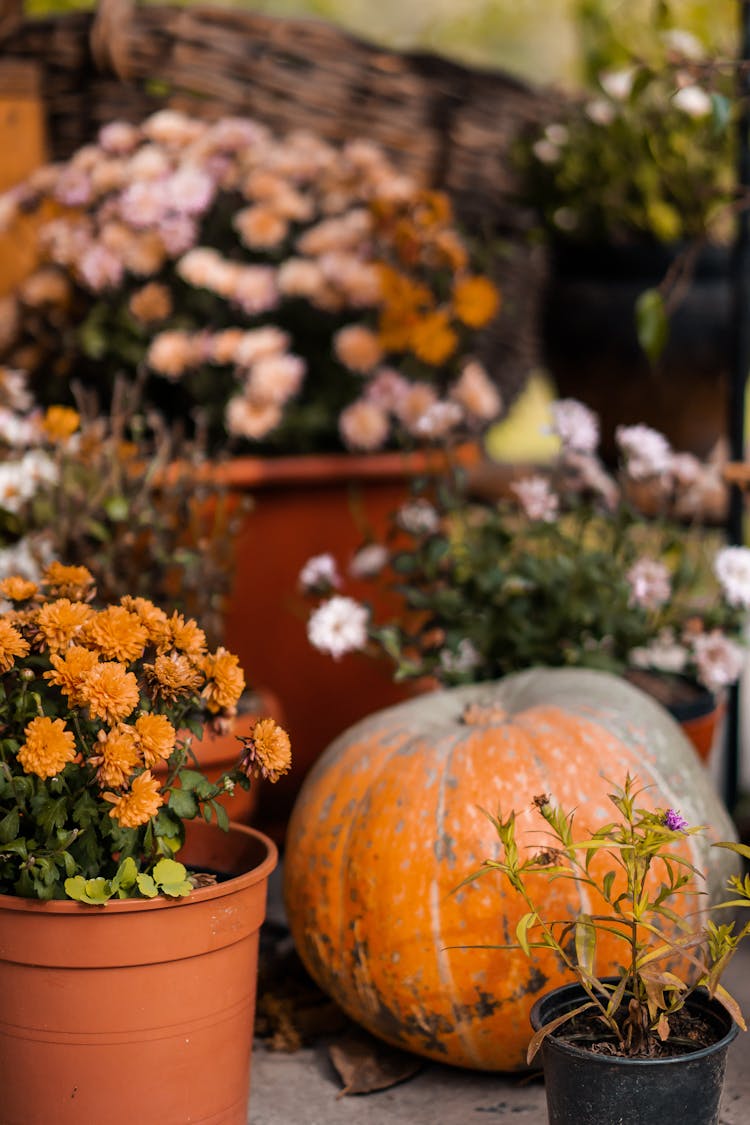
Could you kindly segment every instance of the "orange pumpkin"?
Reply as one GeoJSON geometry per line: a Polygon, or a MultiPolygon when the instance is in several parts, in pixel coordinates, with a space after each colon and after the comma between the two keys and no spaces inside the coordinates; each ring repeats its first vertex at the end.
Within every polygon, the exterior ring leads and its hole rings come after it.
{"type": "MultiPolygon", "coordinates": [[[[630,772],[649,788],[641,803],[678,808],[691,823],[709,824],[713,839],[735,839],[735,830],[692,746],[666,711],[638,689],[607,673],[573,669],[536,669],[493,683],[434,692],[378,712],[345,731],[326,751],[304,783],[290,820],[285,857],[285,902],[292,934],[307,970],[353,1019],[386,1041],[432,1059],[475,1069],[512,1070],[523,1067],[530,1030],[528,1012],[540,993],[568,980],[553,955],[543,950],[530,962],[521,951],[466,948],[513,942],[517,922],[527,907],[491,873],[453,894],[457,885],[487,857],[498,855],[498,839],[481,809],[517,811],[520,844],[540,849],[539,816],[530,809],[533,796],[546,792],[565,809],[574,808],[582,831],[613,816],[607,793],[630,772]]],[[[734,856],[697,836],[684,838],[684,855],[706,873],[708,889],[715,897],[736,868],[734,856]]],[[[545,885],[546,905],[554,918],[583,906],[578,888],[563,880],[545,885]]],[[[600,972],[613,971],[623,946],[600,942],[600,972]]],[[[687,897],[683,910],[695,911],[695,899],[687,897]]]]}

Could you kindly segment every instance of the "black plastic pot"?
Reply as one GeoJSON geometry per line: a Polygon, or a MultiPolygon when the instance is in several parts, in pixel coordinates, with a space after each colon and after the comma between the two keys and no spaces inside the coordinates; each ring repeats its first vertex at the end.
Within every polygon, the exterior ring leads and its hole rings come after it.
{"type": "MultiPolygon", "coordinates": [[[[687,1002],[688,1011],[699,1013],[716,1029],[716,1043],[692,1053],[663,1059],[639,1060],[599,1055],[550,1034],[541,1045],[549,1125],[669,1125],[676,1122],[688,1122],[692,1125],[717,1125],[728,1048],[739,1030],[727,1011],[705,993],[697,992],[687,1002]]],[[[539,999],[530,1012],[531,1026],[536,1030],[584,1002],[586,996],[578,982],[554,990],[539,999]]]]}

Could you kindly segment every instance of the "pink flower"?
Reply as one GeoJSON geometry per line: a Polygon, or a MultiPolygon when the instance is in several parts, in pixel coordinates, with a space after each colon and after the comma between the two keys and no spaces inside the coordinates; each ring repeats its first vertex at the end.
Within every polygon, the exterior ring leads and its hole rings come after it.
{"type": "Polygon", "coordinates": [[[143,134],[151,141],[169,146],[182,147],[194,141],[206,131],[208,124],[171,109],[165,109],[156,112],[144,121],[142,127],[143,134]]]}
{"type": "Polygon", "coordinates": [[[122,280],[124,270],[122,262],[108,249],[100,243],[93,243],[86,247],[81,254],[77,264],[79,273],[83,282],[87,287],[95,292],[100,292],[106,289],[118,286],[122,280]]]}
{"type": "Polygon", "coordinates": [[[376,371],[369,381],[366,391],[366,397],[385,411],[398,415],[400,414],[401,405],[410,388],[411,384],[395,369],[388,367],[384,367],[376,371]]]}
{"type": "Polygon", "coordinates": [[[714,630],[709,633],[696,635],[692,640],[694,658],[700,681],[713,692],[718,691],[736,682],[743,670],[745,663],[745,650],[718,630],[714,630]]]}
{"type": "Polygon", "coordinates": [[[415,421],[410,431],[416,436],[424,439],[433,441],[447,436],[460,424],[464,416],[463,411],[458,403],[436,401],[415,421]]]}
{"type": "Polygon", "coordinates": [[[187,164],[182,166],[167,179],[163,187],[164,193],[171,209],[179,214],[200,215],[206,211],[214,198],[216,187],[213,178],[200,168],[187,164]]]}
{"type": "Polygon", "coordinates": [[[239,211],[233,218],[233,225],[237,231],[243,243],[250,249],[256,248],[267,249],[276,247],[285,240],[288,232],[288,221],[271,207],[262,204],[258,204],[239,211]]]}
{"type": "Polygon", "coordinates": [[[264,403],[274,403],[282,405],[298,392],[305,375],[306,367],[305,361],[293,354],[269,355],[257,360],[250,369],[246,385],[246,396],[252,400],[264,403]]]}
{"type": "Polygon", "coordinates": [[[271,402],[254,402],[239,394],[230,400],[225,411],[225,421],[229,435],[260,441],[278,426],[282,418],[282,411],[278,404],[271,402]]]}
{"type": "Polygon", "coordinates": [[[245,266],[238,269],[225,295],[234,302],[246,313],[251,315],[265,312],[274,308],[278,303],[278,292],[275,281],[275,272],[273,268],[264,266],[245,266]]]}
{"type": "Polygon", "coordinates": [[[160,219],[157,229],[167,254],[172,258],[179,257],[194,247],[198,236],[198,228],[194,219],[186,214],[167,214],[160,219]]]}
{"type": "Polygon", "coordinates": [[[194,339],[187,333],[180,331],[166,331],[156,335],[151,342],[146,358],[147,364],[156,372],[173,381],[179,379],[196,361],[196,344],[194,339]]]}
{"type": "Polygon", "coordinates": [[[389,434],[389,421],[387,415],[375,404],[361,397],[342,411],[339,417],[339,432],[344,443],[349,449],[369,452],[380,449],[385,445],[389,434]]]}
{"type": "Polygon", "coordinates": [[[561,399],[552,404],[553,423],[552,430],[560,438],[563,448],[588,453],[595,451],[599,441],[599,423],[596,414],[582,403],[574,399],[561,399]]]}
{"type": "Polygon", "coordinates": [[[630,587],[629,605],[636,606],[649,610],[658,608],[668,602],[672,592],[670,571],[662,562],[644,557],[636,561],[627,572],[626,577],[630,587]]]}
{"type": "Polygon", "coordinates": [[[120,197],[119,206],[120,214],[125,221],[135,228],[144,228],[158,224],[166,214],[170,203],[166,189],[166,180],[136,180],[125,189],[120,197]]]}
{"type": "Polygon", "coordinates": [[[80,207],[89,203],[92,198],[92,187],[90,175],[85,171],[69,166],[63,170],[58,179],[54,191],[54,197],[65,206],[74,207],[80,207]]]}
{"type": "Polygon", "coordinates": [[[667,472],[671,466],[672,453],[668,441],[662,434],[648,426],[638,425],[616,427],[615,436],[625,460],[625,469],[628,475],[635,480],[641,480],[667,472]]]}
{"type": "Polygon", "coordinates": [[[303,258],[289,258],[279,266],[277,281],[280,292],[289,297],[303,297],[312,298],[323,289],[325,282],[321,269],[317,262],[303,258]]]}
{"type": "Polygon", "coordinates": [[[304,565],[299,576],[299,584],[302,590],[307,593],[324,593],[341,586],[341,580],[335,559],[331,554],[325,553],[311,557],[304,565]]]}
{"type": "Polygon", "coordinates": [[[102,127],[98,135],[98,143],[106,152],[118,155],[124,155],[130,153],[139,142],[140,136],[139,130],[135,125],[121,121],[114,121],[102,127]]]}
{"type": "Polygon", "coordinates": [[[539,475],[523,478],[511,484],[511,489],[517,496],[522,509],[527,518],[534,521],[553,522],[558,514],[559,506],[559,497],[551,490],[548,480],[539,475]]]}
{"type": "Polygon", "coordinates": [[[361,548],[352,559],[349,568],[350,575],[355,578],[365,579],[374,577],[383,569],[387,562],[389,557],[387,549],[380,544],[372,543],[361,548]]]}

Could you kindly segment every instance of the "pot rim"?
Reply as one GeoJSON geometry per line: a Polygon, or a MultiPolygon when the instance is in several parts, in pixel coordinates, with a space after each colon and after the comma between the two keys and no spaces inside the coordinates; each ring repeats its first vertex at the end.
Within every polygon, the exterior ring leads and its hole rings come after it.
{"type": "MultiPolygon", "coordinates": [[[[727,1032],[714,1042],[691,1053],[653,1059],[629,1058],[617,1055],[602,1055],[571,1043],[550,1033],[543,1044],[554,1044],[554,1049],[573,1058],[586,1061],[592,1065],[620,1066],[642,1068],[654,1068],[674,1066],[690,1061],[699,1060],[728,1047],[738,1034],[739,1026],[730,1014],[719,1001],[711,998],[706,990],[701,988],[692,995],[704,1003],[700,1006],[715,1005],[730,1023],[727,1032]]],[[[539,997],[530,1010],[529,1018],[535,1032],[541,1027],[540,1010],[545,1001],[554,996],[586,996],[582,986],[576,981],[551,989],[539,997]]],[[[617,978],[602,978],[604,982],[617,983],[617,978]]],[[[685,1006],[690,1007],[690,997],[685,1006]]]]}
{"type": "MultiPolygon", "coordinates": [[[[258,830],[237,822],[230,822],[227,833],[249,837],[265,849],[265,854],[261,861],[239,875],[232,875],[222,882],[194,889],[189,896],[173,899],[161,895],[153,899],[137,898],[117,900],[111,899],[100,906],[93,906],[68,899],[43,900],[0,894],[0,904],[3,911],[15,911],[20,913],[73,914],[97,912],[102,915],[129,913],[147,910],[171,909],[177,907],[186,907],[226,896],[266,880],[278,864],[278,850],[276,844],[267,836],[258,830]]],[[[187,822],[192,830],[223,832],[219,827],[202,821],[187,822]]]]}

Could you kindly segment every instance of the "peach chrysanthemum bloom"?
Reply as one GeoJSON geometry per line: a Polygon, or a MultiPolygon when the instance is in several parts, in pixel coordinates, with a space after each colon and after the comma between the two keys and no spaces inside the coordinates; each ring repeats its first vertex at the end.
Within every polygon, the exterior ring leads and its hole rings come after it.
{"type": "Polygon", "coordinates": [[[205,657],[202,666],[207,682],[201,694],[205,700],[208,710],[215,714],[220,711],[233,709],[238,702],[245,688],[245,678],[237,656],[231,653],[223,647],[219,647],[214,654],[210,654],[205,657]]]}
{"type": "Polygon", "coordinates": [[[149,641],[158,649],[167,648],[171,640],[171,634],[168,615],[148,599],[126,595],[121,598],[120,604],[127,610],[137,616],[147,632],[149,641]]]}
{"type": "Polygon", "coordinates": [[[128,306],[129,311],[133,318],[143,324],[149,324],[164,320],[172,313],[172,301],[170,292],[167,287],[157,282],[150,282],[135,292],[131,296],[128,306]]]}
{"type": "Polygon", "coordinates": [[[289,297],[297,297],[312,298],[324,288],[326,283],[322,270],[317,262],[309,259],[292,257],[283,262],[279,268],[277,276],[277,283],[280,292],[289,297]]]}
{"type": "Polygon", "coordinates": [[[44,672],[43,676],[51,685],[56,686],[68,697],[71,706],[80,706],[82,702],[80,695],[80,687],[98,661],[98,657],[96,653],[79,645],[71,645],[62,656],[53,652],[50,656],[51,669],[44,672]]]}
{"type": "Polygon", "coordinates": [[[60,271],[52,267],[45,267],[30,275],[19,287],[19,295],[24,305],[33,308],[39,308],[46,305],[53,306],[61,306],[66,304],[71,294],[71,283],[60,271]]]}
{"type": "Polygon", "coordinates": [[[180,697],[198,692],[203,685],[204,680],[201,673],[186,655],[172,651],[171,653],[158,655],[153,664],[144,666],[145,673],[150,683],[155,697],[160,697],[172,701],[180,697]]]}
{"type": "Polygon", "coordinates": [[[468,253],[455,230],[445,229],[437,232],[433,235],[432,242],[439,254],[451,269],[456,270],[464,269],[468,263],[468,253]]]}
{"type": "Polygon", "coordinates": [[[440,366],[454,354],[458,343],[458,336],[450,324],[448,313],[443,309],[428,313],[417,321],[411,328],[411,350],[423,362],[432,366],[440,366]]]}
{"type": "Polygon", "coordinates": [[[291,751],[290,740],[287,732],[272,719],[267,718],[256,721],[252,733],[249,737],[243,738],[244,750],[241,767],[248,777],[262,777],[272,782],[276,781],[291,768],[291,751]]]}
{"type": "Polygon", "coordinates": [[[240,210],[234,217],[233,224],[245,246],[251,249],[257,248],[268,249],[277,247],[286,238],[289,227],[287,220],[272,207],[264,204],[257,204],[240,210]]]}
{"type": "Polygon", "coordinates": [[[194,657],[203,655],[206,650],[206,636],[204,631],[200,628],[194,619],[186,618],[176,610],[169,619],[169,625],[172,647],[190,656],[194,657]]]}
{"type": "Polygon", "coordinates": [[[494,284],[487,278],[479,276],[470,276],[456,281],[453,290],[453,304],[456,316],[465,324],[473,328],[481,328],[493,319],[500,307],[500,294],[494,284]]]}
{"type": "Polygon", "coordinates": [[[138,737],[139,746],[145,765],[150,768],[155,767],[159,762],[169,758],[174,748],[176,740],[176,730],[166,716],[153,713],[144,713],[138,717],[135,723],[135,727],[138,737]]]}
{"type": "Polygon", "coordinates": [[[381,362],[383,355],[381,346],[377,335],[364,326],[355,324],[342,328],[334,335],[333,342],[334,353],[339,361],[350,370],[363,374],[369,373],[381,362]]]}
{"type": "Polygon", "coordinates": [[[12,575],[0,581],[0,595],[12,602],[26,601],[33,597],[38,591],[38,587],[37,583],[18,575],[12,575]]]}
{"type": "Polygon", "coordinates": [[[282,409],[277,403],[263,403],[253,402],[241,395],[237,395],[228,402],[225,413],[225,423],[229,434],[256,440],[260,440],[278,426],[282,418],[282,409]]]}
{"type": "Polygon", "coordinates": [[[285,403],[298,392],[306,373],[306,365],[303,359],[290,353],[285,355],[273,355],[260,359],[251,367],[247,381],[245,391],[249,399],[263,405],[270,403],[280,405],[285,403]]]}
{"type": "Polygon", "coordinates": [[[92,648],[107,660],[129,664],[141,657],[148,640],[148,633],[137,614],[131,612],[120,605],[110,605],[96,613],[87,623],[81,634],[81,643],[92,648]]]}
{"type": "Polygon", "coordinates": [[[42,421],[42,427],[48,440],[54,443],[64,442],[76,432],[80,425],[80,415],[75,409],[61,405],[54,405],[47,408],[42,421]]]}
{"type": "Polygon", "coordinates": [[[347,448],[369,452],[380,449],[385,445],[390,429],[388,416],[379,406],[365,399],[359,399],[345,408],[341,413],[338,426],[341,437],[347,448]]]}
{"type": "Polygon", "coordinates": [[[72,602],[67,598],[61,598],[41,606],[36,617],[37,639],[47,646],[51,654],[64,650],[77,641],[83,627],[95,612],[89,605],[78,601],[72,602]]]}
{"type": "Polygon", "coordinates": [[[5,673],[14,665],[16,657],[22,657],[28,654],[30,647],[28,643],[9,621],[0,617],[0,673],[5,673]]]}
{"type": "Polygon", "coordinates": [[[119,662],[105,662],[96,664],[87,675],[82,679],[78,688],[78,694],[82,705],[87,706],[92,717],[101,719],[110,724],[114,724],[129,717],[139,701],[139,690],[137,678],[119,662]]]}
{"type": "Polygon", "coordinates": [[[242,331],[233,359],[238,366],[248,368],[262,359],[279,356],[286,352],[290,342],[290,337],[287,333],[272,325],[259,328],[242,331]]]}
{"type": "Polygon", "coordinates": [[[245,334],[243,328],[229,328],[209,336],[208,342],[208,357],[212,363],[223,365],[237,363],[236,356],[237,350],[245,334]]]}
{"type": "Polygon", "coordinates": [[[193,337],[186,332],[174,330],[160,333],[153,339],[146,355],[146,363],[159,374],[173,381],[177,380],[196,362],[196,345],[193,337]]]}
{"type": "Polygon", "coordinates": [[[94,584],[94,578],[90,571],[84,566],[75,566],[62,564],[58,561],[53,561],[46,566],[43,573],[43,580],[46,585],[55,595],[70,598],[76,600],[81,600],[89,596],[94,584]]]}
{"type": "Polygon", "coordinates": [[[128,271],[140,277],[148,277],[157,274],[163,265],[167,256],[165,245],[158,231],[150,230],[134,234],[125,244],[122,255],[122,263],[128,271]]]}
{"type": "Polygon", "coordinates": [[[420,419],[439,401],[436,391],[430,384],[420,381],[407,386],[399,399],[395,404],[395,413],[399,420],[408,432],[413,432],[420,419]]]}
{"type": "Polygon", "coordinates": [[[158,780],[153,777],[149,769],[134,778],[130,790],[124,794],[103,793],[102,797],[113,805],[109,815],[123,828],[136,828],[148,822],[158,811],[164,802],[158,780]]]}
{"type": "Polygon", "coordinates": [[[74,734],[66,728],[64,720],[40,716],[30,721],[24,732],[25,741],[18,751],[17,758],[26,773],[33,773],[43,779],[57,776],[67,764],[76,758],[76,750],[74,734]]]}
{"type": "Polygon", "coordinates": [[[459,378],[450,391],[451,398],[462,406],[468,415],[483,421],[490,421],[498,416],[502,407],[502,398],[498,389],[492,381],[484,367],[478,361],[471,361],[465,365],[459,378]]]}
{"type": "Polygon", "coordinates": [[[138,751],[138,739],[133,727],[121,724],[107,732],[100,730],[95,748],[97,752],[89,758],[89,763],[97,769],[97,781],[102,788],[107,787],[120,788],[124,787],[140,763],[138,751]]]}

